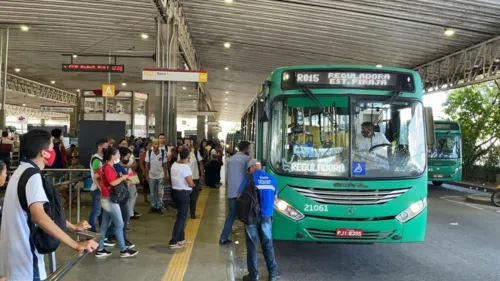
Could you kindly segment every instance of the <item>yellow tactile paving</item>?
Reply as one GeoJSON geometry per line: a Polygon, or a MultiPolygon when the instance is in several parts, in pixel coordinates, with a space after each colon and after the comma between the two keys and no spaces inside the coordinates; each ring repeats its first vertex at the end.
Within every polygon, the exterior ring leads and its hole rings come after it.
{"type": "Polygon", "coordinates": [[[183,281],[189,262],[191,254],[199,228],[204,212],[206,206],[207,200],[210,190],[209,188],[204,188],[200,194],[197,204],[197,212],[201,219],[194,219],[196,220],[189,219],[185,229],[185,234],[186,240],[193,242],[185,246],[185,248],[176,251],[169,263],[167,267],[166,271],[161,281],[183,281]]]}

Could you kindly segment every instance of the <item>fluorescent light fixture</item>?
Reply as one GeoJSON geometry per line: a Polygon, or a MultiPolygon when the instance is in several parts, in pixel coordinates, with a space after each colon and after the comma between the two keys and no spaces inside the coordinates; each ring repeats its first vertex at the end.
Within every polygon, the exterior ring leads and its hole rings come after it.
{"type": "Polygon", "coordinates": [[[228,42],[224,43],[224,45],[225,48],[230,48],[231,46],[232,45],[228,42]]]}
{"type": "Polygon", "coordinates": [[[20,68],[15,68],[15,70],[14,68],[15,72],[19,73],[21,70],[20,68]]]}
{"type": "Polygon", "coordinates": [[[233,3],[233,0],[225,0],[225,3],[229,4],[233,3]]]}
{"type": "Polygon", "coordinates": [[[20,27],[22,31],[29,31],[29,27],[25,25],[21,25],[20,27]]]}
{"type": "Polygon", "coordinates": [[[53,80],[49,82],[52,84],[55,84],[57,82],[53,80]]]}
{"type": "Polygon", "coordinates": [[[27,104],[22,104],[23,107],[27,106],[25,105],[27,104]]]}
{"type": "Polygon", "coordinates": [[[189,95],[190,98],[192,95],[189,95]]]}
{"type": "Polygon", "coordinates": [[[127,83],[122,83],[121,85],[125,87],[126,85],[127,87],[127,83]]]}
{"type": "Polygon", "coordinates": [[[74,58],[77,58],[78,56],[79,55],[75,54],[71,56],[74,58]]]}
{"type": "Polygon", "coordinates": [[[376,66],[377,68],[381,68],[384,67],[380,64],[377,64],[376,66]]]}
{"type": "Polygon", "coordinates": [[[227,91],[224,93],[229,94],[229,92],[227,91]]]}
{"type": "Polygon", "coordinates": [[[229,67],[228,67],[223,68],[227,71],[228,69],[229,71],[229,67]]]}
{"type": "Polygon", "coordinates": [[[149,38],[148,34],[144,33],[142,33],[141,36],[142,39],[148,39],[149,38]]]}
{"type": "Polygon", "coordinates": [[[448,28],[445,28],[444,34],[447,36],[453,36],[456,32],[457,31],[453,28],[446,27],[448,28]]]}
{"type": "Polygon", "coordinates": [[[79,94],[80,90],[81,89],[76,89],[76,93],[77,91],[79,94]]]}
{"type": "Polygon", "coordinates": [[[186,87],[182,87],[182,90],[186,90],[187,88],[186,87]]]}

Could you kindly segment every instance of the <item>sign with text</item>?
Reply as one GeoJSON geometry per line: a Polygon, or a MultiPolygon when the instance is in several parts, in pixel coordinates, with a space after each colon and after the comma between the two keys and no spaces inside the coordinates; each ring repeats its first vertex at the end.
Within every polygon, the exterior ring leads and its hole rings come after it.
{"type": "Polygon", "coordinates": [[[45,112],[49,112],[68,113],[72,113],[74,112],[74,108],[73,107],[63,106],[52,106],[42,105],[40,108],[41,111],[45,112]]]}
{"type": "Polygon", "coordinates": [[[124,73],[124,65],[101,64],[62,64],[62,71],[75,72],[105,72],[120,73],[124,73]]]}
{"type": "Polygon", "coordinates": [[[18,117],[17,115],[17,120],[18,124],[19,124],[23,125],[28,124],[28,120],[27,116],[23,115],[19,115],[18,117]]]}
{"type": "Polygon", "coordinates": [[[142,79],[150,81],[166,81],[189,82],[193,82],[204,83],[208,82],[208,72],[201,70],[181,70],[159,69],[143,69],[143,75],[142,79]]]}
{"type": "Polygon", "coordinates": [[[302,71],[283,72],[282,89],[289,89],[314,88],[347,88],[370,89],[392,90],[407,91],[413,92],[415,88],[413,79],[411,74],[407,73],[380,71],[356,70],[306,70],[302,71]]]}
{"type": "Polygon", "coordinates": [[[109,84],[106,84],[102,85],[102,96],[105,97],[114,97],[115,95],[115,85],[109,84]]]}

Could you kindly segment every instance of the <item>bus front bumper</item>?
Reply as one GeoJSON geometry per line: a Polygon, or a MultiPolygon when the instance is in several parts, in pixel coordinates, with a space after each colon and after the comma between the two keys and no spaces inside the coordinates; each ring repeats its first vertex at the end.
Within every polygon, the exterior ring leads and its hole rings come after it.
{"type": "Polygon", "coordinates": [[[290,219],[279,212],[274,212],[273,225],[273,239],[278,240],[290,240],[314,242],[339,243],[369,243],[397,243],[420,242],[424,241],[426,229],[427,213],[427,207],[422,212],[412,219],[404,223],[402,223],[395,219],[369,221],[353,220],[344,220],[326,219],[306,216],[305,218],[297,222],[290,219]],[[358,230],[362,230],[362,237],[345,237],[337,236],[337,229],[358,230]]]}

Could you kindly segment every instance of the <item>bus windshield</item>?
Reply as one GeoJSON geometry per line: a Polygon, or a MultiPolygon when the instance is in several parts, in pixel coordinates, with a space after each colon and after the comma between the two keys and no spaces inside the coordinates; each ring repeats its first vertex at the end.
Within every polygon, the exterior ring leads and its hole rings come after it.
{"type": "Polygon", "coordinates": [[[460,148],[461,140],[460,135],[450,134],[442,135],[437,133],[436,140],[436,144],[434,149],[430,153],[429,158],[436,159],[456,159],[460,158],[460,153],[461,149],[460,148]]]}
{"type": "Polygon", "coordinates": [[[322,177],[398,178],[419,176],[424,172],[426,160],[423,108],[421,102],[414,100],[398,100],[390,102],[386,97],[378,98],[336,97],[318,97],[322,108],[304,98],[295,97],[276,101],[272,104],[272,132],[270,150],[270,164],[277,173],[322,177]]]}

